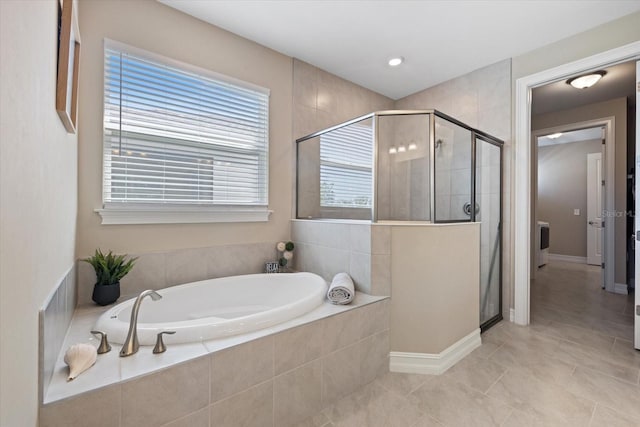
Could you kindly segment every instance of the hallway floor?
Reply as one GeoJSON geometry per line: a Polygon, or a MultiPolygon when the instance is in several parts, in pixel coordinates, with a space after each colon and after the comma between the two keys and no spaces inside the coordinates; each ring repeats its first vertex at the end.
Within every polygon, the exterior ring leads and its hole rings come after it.
{"type": "Polygon", "coordinates": [[[600,268],[577,264],[554,263],[542,268],[531,287],[532,324],[526,328],[503,321],[484,334],[482,346],[441,376],[389,373],[343,399],[300,425],[306,427],[412,427],[449,426],[471,427],[482,426],[607,426],[640,426],[640,352],[632,349],[632,296],[608,294],[599,287],[600,268]]]}

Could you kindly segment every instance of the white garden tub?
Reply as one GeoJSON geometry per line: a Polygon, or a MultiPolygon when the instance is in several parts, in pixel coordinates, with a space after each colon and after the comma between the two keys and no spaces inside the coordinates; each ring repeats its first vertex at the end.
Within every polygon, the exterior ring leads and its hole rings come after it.
{"type": "MultiPolygon", "coordinates": [[[[327,285],[323,278],[311,273],[290,273],[286,274],[256,274],[212,279],[156,290],[163,298],[157,301],[145,298],[141,305],[138,320],[138,337],[141,345],[154,345],[158,332],[167,331],[176,331],[176,335],[165,335],[164,340],[169,343],[186,343],[203,341],[250,332],[272,326],[300,316],[321,305],[326,295],[327,285]]],[[[116,343],[124,343],[128,331],[132,305],[136,299],[131,299],[117,305],[106,312],[98,320],[94,328],[108,334],[109,340],[116,343]]]]}

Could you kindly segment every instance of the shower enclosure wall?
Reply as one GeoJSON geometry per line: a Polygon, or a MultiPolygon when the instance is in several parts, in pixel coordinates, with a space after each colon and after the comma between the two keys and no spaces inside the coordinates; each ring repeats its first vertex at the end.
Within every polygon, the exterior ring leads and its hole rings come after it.
{"type": "Polygon", "coordinates": [[[365,220],[376,224],[413,223],[434,224],[480,222],[480,323],[482,330],[501,320],[501,283],[502,141],[435,110],[414,111],[382,111],[369,114],[312,134],[297,140],[297,219],[316,219],[365,220]]]}

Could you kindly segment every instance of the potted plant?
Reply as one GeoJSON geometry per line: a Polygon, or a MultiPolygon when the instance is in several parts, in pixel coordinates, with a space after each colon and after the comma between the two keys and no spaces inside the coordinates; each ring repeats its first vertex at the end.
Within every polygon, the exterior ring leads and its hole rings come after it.
{"type": "Polygon", "coordinates": [[[120,280],[130,272],[134,265],[136,258],[126,259],[127,255],[114,255],[111,250],[107,254],[103,254],[100,249],[96,249],[95,254],[82,260],[92,265],[96,274],[96,281],[91,299],[99,305],[103,306],[114,303],[120,297],[120,280]]]}

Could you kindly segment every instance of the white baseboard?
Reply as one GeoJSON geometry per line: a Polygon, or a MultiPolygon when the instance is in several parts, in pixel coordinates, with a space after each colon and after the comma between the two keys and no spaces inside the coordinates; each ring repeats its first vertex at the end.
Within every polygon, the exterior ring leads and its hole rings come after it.
{"type": "Polygon", "coordinates": [[[618,294],[627,295],[628,293],[628,289],[627,284],[621,283],[615,283],[614,286],[614,293],[618,294]]]}
{"type": "Polygon", "coordinates": [[[572,263],[587,264],[587,258],[585,257],[573,256],[557,254],[551,254],[550,252],[549,257],[549,261],[571,262],[572,263]]]}
{"type": "Polygon", "coordinates": [[[481,345],[480,329],[477,329],[461,339],[440,353],[436,354],[396,352],[390,352],[390,372],[425,374],[440,375],[481,345]]]}
{"type": "Polygon", "coordinates": [[[515,310],[514,308],[510,308],[509,313],[509,321],[513,323],[515,320],[515,310]]]}

